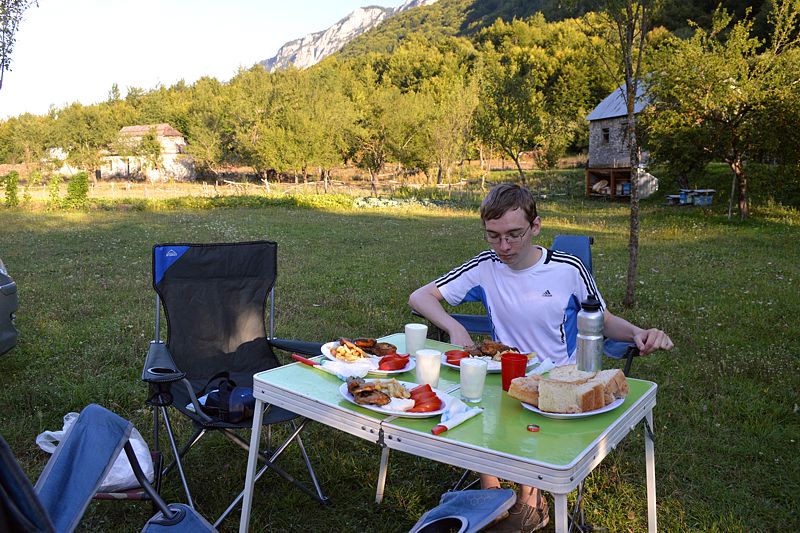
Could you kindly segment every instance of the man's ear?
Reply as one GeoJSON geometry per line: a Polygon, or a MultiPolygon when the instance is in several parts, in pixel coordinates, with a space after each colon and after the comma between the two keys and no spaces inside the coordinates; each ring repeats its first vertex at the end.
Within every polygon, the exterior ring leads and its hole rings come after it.
{"type": "Polygon", "coordinates": [[[539,216],[537,216],[532,223],[532,235],[534,236],[538,236],[540,232],[541,228],[541,220],[539,216]]]}

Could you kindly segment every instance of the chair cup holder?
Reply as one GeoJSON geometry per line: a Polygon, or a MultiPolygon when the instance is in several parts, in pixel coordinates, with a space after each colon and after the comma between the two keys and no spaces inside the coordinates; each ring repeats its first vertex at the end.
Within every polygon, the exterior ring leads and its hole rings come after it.
{"type": "Polygon", "coordinates": [[[459,516],[449,516],[436,519],[425,524],[420,528],[414,531],[416,533],[463,533],[468,528],[468,522],[466,518],[459,516]]]}
{"type": "Polygon", "coordinates": [[[175,369],[163,367],[149,367],[146,372],[156,376],[165,376],[177,374],[179,372],[175,369]]]}

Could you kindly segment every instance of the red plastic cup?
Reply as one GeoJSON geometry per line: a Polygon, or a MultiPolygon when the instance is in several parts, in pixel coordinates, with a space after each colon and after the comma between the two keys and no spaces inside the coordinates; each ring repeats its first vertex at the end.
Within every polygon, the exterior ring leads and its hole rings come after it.
{"type": "Polygon", "coordinates": [[[504,391],[508,391],[512,380],[515,378],[524,376],[528,361],[527,355],[518,353],[506,353],[501,356],[502,387],[504,391]]]}

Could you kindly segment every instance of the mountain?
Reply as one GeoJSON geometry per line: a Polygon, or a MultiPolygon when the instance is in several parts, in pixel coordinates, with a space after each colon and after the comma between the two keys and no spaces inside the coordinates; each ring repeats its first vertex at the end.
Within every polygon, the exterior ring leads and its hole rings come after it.
{"type": "Polygon", "coordinates": [[[304,37],[290,41],[282,46],[274,57],[258,62],[270,72],[291,66],[303,69],[315,64],[330,55],[338,51],[351,40],[375,27],[388,18],[398,13],[420,6],[433,4],[438,0],[407,0],[402,5],[395,9],[376,6],[358,8],[326,30],[309,34],[304,37]]]}

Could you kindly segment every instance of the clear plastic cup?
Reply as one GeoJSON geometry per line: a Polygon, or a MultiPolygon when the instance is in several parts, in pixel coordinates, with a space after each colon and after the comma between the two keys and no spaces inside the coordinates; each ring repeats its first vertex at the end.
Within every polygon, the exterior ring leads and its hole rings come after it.
{"type": "Polygon", "coordinates": [[[420,384],[427,384],[434,388],[438,386],[441,364],[442,352],[430,349],[421,349],[416,351],[416,370],[417,382],[420,384]]]}
{"type": "Polygon", "coordinates": [[[465,401],[473,403],[481,401],[484,387],[488,364],[486,360],[468,357],[461,360],[459,364],[460,368],[460,390],[461,398],[465,401]]]}

